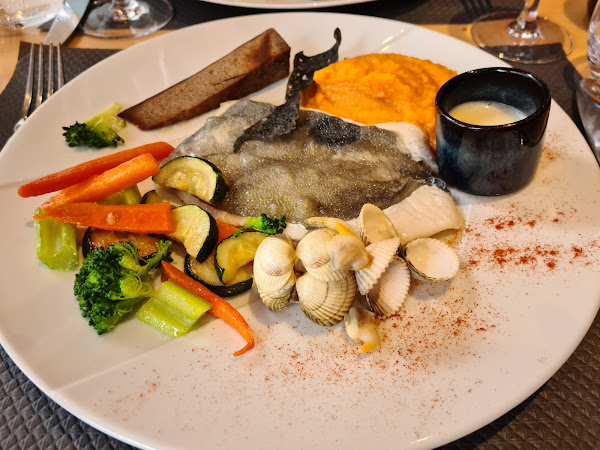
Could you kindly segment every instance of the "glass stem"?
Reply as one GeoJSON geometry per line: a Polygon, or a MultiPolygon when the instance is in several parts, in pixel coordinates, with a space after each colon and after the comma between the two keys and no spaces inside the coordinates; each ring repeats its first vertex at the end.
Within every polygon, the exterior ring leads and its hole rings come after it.
{"type": "Polygon", "coordinates": [[[508,30],[509,34],[518,38],[525,39],[536,39],[540,37],[540,32],[537,24],[538,10],[540,0],[526,0],[525,4],[517,19],[509,25],[508,30]]]}

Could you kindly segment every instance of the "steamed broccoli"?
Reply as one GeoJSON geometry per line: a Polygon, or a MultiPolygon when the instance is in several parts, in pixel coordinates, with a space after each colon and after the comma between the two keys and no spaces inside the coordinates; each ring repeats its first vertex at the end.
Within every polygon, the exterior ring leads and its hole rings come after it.
{"type": "Polygon", "coordinates": [[[241,231],[250,230],[259,231],[270,235],[281,234],[286,227],[286,220],[285,216],[270,218],[264,213],[257,217],[247,217],[243,226],[238,229],[234,234],[236,237],[241,231]]]}
{"type": "Polygon", "coordinates": [[[138,301],[151,296],[154,292],[153,281],[149,275],[150,271],[156,268],[162,260],[171,261],[169,248],[171,242],[162,240],[157,244],[158,250],[148,258],[142,260],[135,245],[129,242],[109,245],[106,249],[99,247],[88,254],[75,278],[74,290],[83,316],[89,318],[89,324],[100,334],[110,331],[126,313],[130,312],[138,301]]]}
{"type": "Polygon", "coordinates": [[[73,125],[67,127],[63,127],[64,132],[63,135],[70,147],[81,146],[85,146],[98,149],[110,146],[116,147],[119,142],[125,142],[118,133],[126,124],[125,120],[118,117],[118,113],[122,110],[122,106],[114,102],[112,105],[100,112],[92,118],[82,123],[77,122],[73,125]]]}

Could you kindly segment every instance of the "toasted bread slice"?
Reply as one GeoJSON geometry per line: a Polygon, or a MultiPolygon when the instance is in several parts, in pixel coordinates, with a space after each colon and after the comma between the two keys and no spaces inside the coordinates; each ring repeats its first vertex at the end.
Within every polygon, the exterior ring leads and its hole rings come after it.
{"type": "Polygon", "coordinates": [[[274,29],[269,29],[260,35],[245,43],[222,58],[208,66],[199,72],[150,98],[121,112],[119,116],[145,130],[157,128],[195,117],[218,107],[222,102],[241,98],[289,75],[289,67],[290,47],[274,29]]]}

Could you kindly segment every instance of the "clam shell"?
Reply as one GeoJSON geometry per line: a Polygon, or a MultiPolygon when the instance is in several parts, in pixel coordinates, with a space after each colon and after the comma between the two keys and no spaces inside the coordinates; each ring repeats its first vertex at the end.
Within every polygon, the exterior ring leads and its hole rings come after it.
{"type": "Polygon", "coordinates": [[[329,262],[330,258],[327,247],[333,236],[339,234],[333,230],[326,228],[320,228],[312,231],[308,233],[301,239],[296,248],[296,255],[302,262],[305,268],[317,268],[323,266],[329,262]]]}
{"type": "Polygon", "coordinates": [[[346,230],[349,232],[356,234],[355,230],[351,227],[349,223],[343,220],[338,218],[328,217],[311,217],[303,221],[303,225],[310,230],[324,228],[330,229],[335,231],[340,232],[340,230],[346,230]]]}
{"type": "Polygon", "coordinates": [[[258,293],[262,300],[269,310],[277,312],[286,308],[292,299],[296,280],[296,276],[294,272],[291,272],[286,283],[279,290],[272,292],[265,292],[257,286],[258,293]]]}
{"type": "Polygon", "coordinates": [[[366,295],[367,301],[374,313],[379,318],[387,318],[399,312],[403,305],[409,291],[411,276],[409,268],[405,261],[398,257],[395,257],[377,282],[366,295]]]}
{"type": "Polygon", "coordinates": [[[356,282],[353,275],[350,271],[345,271],[346,275],[343,279],[328,281],[319,280],[308,272],[297,279],[296,289],[301,309],[308,318],[314,322],[322,326],[331,326],[341,321],[352,305],[356,291],[356,282]]]}
{"type": "Polygon", "coordinates": [[[333,266],[330,255],[328,251],[328,244],[332,241],[333,237],[339,235],[336,231],[326,228],[323,228],[310,231],[298,244],[296,250],[296,255],[301,262],[304,270],[322,281],[337,280],[345,278],[344,272],[337,269],[333,266]]]}
{"type": "Polygon", "coordinates": [[[293,270],[296,256],[292,241],[282,235],[268,236],[261,242],[256,251],[254,261],[254,266],[259,265],[263,272],[268,275],[279,276],[286,274],[293,270]]]}
{"type": "Polygon", "coordinates": [[[407,263],[411,273],[416,278],[425,281],[443,281],[451,279],[458,271],[460,265],[458,256],[452,248],[443,242],[439,240],[431,238],[420,238],[407,243],[404,253],[404,258],[407,263]]]}
{"type": "Polygon", "coordinates": [[[361,238],[366,245],[383,240],[393,238],[399,236],[393,224],[390,219],[381,209],[374,205],[367,203],[362,208],[359,217],[359,232],[361,238]]]}
{"type": "Polygon", "coordinates": [[[330,256],[332,267],[337,270],[359,270],[364,268],[369,265],[371,261],[371,257],[361,239],[357,236],[353,234],[338,234],[332,238],[328,245],[328,252],[330,256]]]}
{"type": "Polygon", "coordinates": [[[355,272],[359,291],[362,295],[366,295],[380,278],[388,266],[394,259],[400,244],[400,239],[397,237],[373,243],[366,248],[372,259],[371,264],[367,267],[361,270],[355,272]]]}

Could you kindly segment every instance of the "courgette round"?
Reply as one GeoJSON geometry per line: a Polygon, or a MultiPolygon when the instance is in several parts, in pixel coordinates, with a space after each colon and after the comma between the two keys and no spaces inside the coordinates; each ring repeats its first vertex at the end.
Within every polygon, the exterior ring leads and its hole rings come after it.
{"type": "Polygon", "coordinates": [[[221,171],[212,163],[202,158],[191,156],[181,156],[170,161],[161,167],[160,172],[152,178],[156,183],[162,186],[186,191],[204,201],[214,204],[222,201],[229,188],[229,183],[221,171]]]}
{"type": "Polygon", "coordinates": [[[214,263],[214,252],[205,261],[201,263],[187,254],[185,258],[184,271],[187,275],[201,283],[216,294],[222,297],[227,297],[237,295],[251,289],[253,282],[253,278],[244,269],[240,269],[237,273],[236,277],[228,284],[223,284],[217,275],[214,263]]]}
{"type": "Polygon", "coordinates": [[[229,284],[236,276],[239,269],[253,260],[257,249],[259,245],[268,235],[257,231],[245,231],[236,236],[231,236],[221,241],[217,246],[215,250],[215,254],[214,263],[217,274],[222,283],[229,284]]]}
{"type": "Polygon", "coordinates": [[[218,238],[218,227],[214,217],[197,205],[192,204],[188,204],[174,208],[171,211],[176,228],[174,233],[167,235],[170,239],[182,243],[187,253],[191,255],[200,262],[204,262],[215,248],[218,238]]]}
{"type": "Polygon", "coordinates": [[[157,192],[156,190],[152,190],[147,192],[142,196],[140,203],[143,204],[153,204],[160,203],[164,202],[164,201],[157,192]]]}

